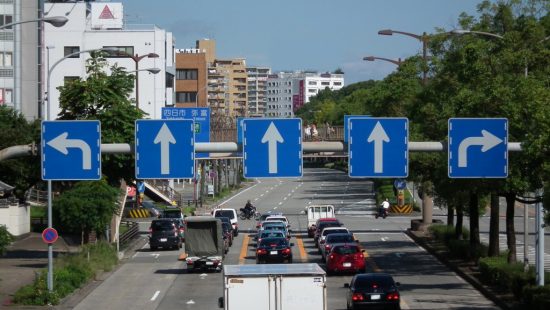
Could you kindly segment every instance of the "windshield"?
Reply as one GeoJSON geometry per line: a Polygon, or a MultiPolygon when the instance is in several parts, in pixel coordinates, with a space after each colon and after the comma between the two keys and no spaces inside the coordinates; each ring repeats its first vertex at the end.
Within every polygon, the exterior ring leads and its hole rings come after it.
{"type": "Polygon", "coordinates": [[[235,212],[232,210],[216,210],[215,215],[215,217],[226,217],[230,219],[234,219],[235,217],[235,212]]]}
{"type": "Polygon", "coordinates": [[[340,243],[353,242],[353,238],[350,234],[342,235],[338,234],[340,235],[328,235],[327,238],[327,243],[340,243]]]}
{"type": "Polygon", "coordinates": [[[181,211],[177,210],[165,210],[163,214],[163,217],[168,218],[181,218],[181,211]]]}
{"type": "Polygon", "coordinates": [[[358,247],[354,246],[343,246],[339,247],[335,247],[333,251],[334,252],[338,254],[344,255],[349,254],[353,254],[358,253],[360,252],[358,247]]]}
{"type": "Polygon", "coordinates": [[[175,227],[174,226],[173,222],[169,221],[153,221],[151,225],[152,230],[155,231],[162,231],[171,230],[175,227]]]}

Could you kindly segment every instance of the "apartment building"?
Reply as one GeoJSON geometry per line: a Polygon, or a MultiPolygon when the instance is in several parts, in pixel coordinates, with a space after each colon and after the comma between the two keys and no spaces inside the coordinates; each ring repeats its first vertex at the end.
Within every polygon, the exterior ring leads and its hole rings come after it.
{"type": "MultiPolygon", "coordinates": [[[[6,105],[12,107],[26,117],[27,121],[41,118],[43,97],[41,86],[42,77],[41,73],[41,50],[39,46],[41,39],[41,23],[26,23],[5,28],[0,31],[0,105],[6,105]]],[[[0,26],[18,21],[36,20],[42,13],[40,1],[22,0],[1,0],[0,5],[0,26]]],[[[54,27],[46,24],[46,27],[54,27]]]]}
{"type": "Polygon", "coordinates": [[[248,104],[248,117],[261,117],[265,115],[266,109],[267,97],[266,99],[267,83],[267,78],[271,73],[271,69],[266,67],[247,67],[247,75],[248,97],[247,96],[248,104]]]}
{"type": "MultiPolygon", "coordinates": [[[[158,119],[162,118],[161,109],[166,106],[174,106],[175,44],[172,33],[153,25],[134,25],[124,23],[123,3],[109,2],[47,2],[45,6],[45,12],[52,16],[67,16],[70,21],[62,28],[45,27],[45,45],[47,49],[47,59],[52,64],[62,59],[70,53],[103,48],[113,48],[118,50],[107,57],[111,65],[116,64],[120,67],[124,67],[129,71],[141,70],[151,68],[157,68],[161,71],[156,74],[145,71],[133,72],[137,77],[136,85],[140,96],[136,99],[136,88],[132,95],[136,100],[136,104],[142,110],[148,114],[147,118],[158,119]]],[[[52,71],[50,93],[51,106],[50,119],[56,119],[59,112],[59,92],[56,87],[63,85],[66,80],[76,77],[85,78],[86,74],[85,67],[86,61],[89,57],[89,53],[84,53],[64,60],[52,71]]]]}
{"type": "Polygon", "coordinates": [[[176,49],[176,73],[175,77],[176,81],[175,88],[176,88],[175,103],[176,107],[208,107],[208,82],[207,84],[208,74],[207,55],[206,51],[198,48],[192,48],[188,49],[176,49]]]}
{"type": "Polygon", "coordinates": [[[233,117],[246,117],[248,112],[247,89],[247,76],[245,59],[231,59],[225,60],[215,59],[213,66],[208,70],[212,69],[213,78],[219,79],[223,78],[226,83],[226,96],[223,110],[226,116],[233,117]]]}

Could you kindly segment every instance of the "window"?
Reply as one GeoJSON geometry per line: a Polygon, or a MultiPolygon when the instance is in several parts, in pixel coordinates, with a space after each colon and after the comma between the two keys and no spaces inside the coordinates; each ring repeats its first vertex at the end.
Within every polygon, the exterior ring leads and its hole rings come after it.
{"type": "Polygon", "coordinates": [[[0,52],[0,67],[12,67],[13,65],[13,56],[12,52],[0,52]]]}
{"type": "Polygon", "coordinates": [[[197,80],[198,78],[198,70],[196,69],[177,69],[176,72],[176,79],[179,80],[197,80]]]}
{"type": "Polygon", "coordinates": [[[330,82],[321,82],[321,85],[326,86],[330,85],[330,82]]]}
{"type": "Polygon", "coordinates": [[[341,86],[342,84],[342,82],[333,82],[333,85],[337,86],[341,86]]]}
{"type": "Polygon", "coordinates": [[[78,76],[65,76],[64,79],[64,85],[67,85],[69,83],[80,79],[80,77],[78,76]]]}
{"type": "MultiPolygon", "coordinates": [[[[65,57],[73,53],[77,53],[81,51],[80,50],[79,46],[65,46],[64,49],[64,57],[65,57]]],[[[68,58],[79,58],[80,56],[80,54],[78,54],[70,57],[68,58]]]]}
{"type": "Polygon", "coordinates": [[[13,90],[11,89],[5,89],[4,92],[4,102],[7,103],[12,103],[13,101],[13,90]]]}
{"type": "Polygon", "coordinates": [[[110,51],[108,56],[106,57],[113,58],[122,58],[134,56],[134,47],[132,46],[105,46],[102,48],[116,49],[116,51],[110,51]]]}
{"type": "MultiPolygon", "coordinates": [[[[1,26],[12,23],[13,21],[13,16],[11,15],[0,14],[0,26],[1,26]]],[[[12,26],[7,26],[9,27],[3,28],[6,29],[13,29],[12,26]]]]}
{"type": "Polygon", "coordinates": [[[317,82],[315,81],[308,81],[308,85],[317,85],[317,82]]]}
{"type": "Polygon", "coordinates": [[[197,98],[197,92],[176,92],[176,102],[179,103],[183,103],[196,102],[197,98]]]}

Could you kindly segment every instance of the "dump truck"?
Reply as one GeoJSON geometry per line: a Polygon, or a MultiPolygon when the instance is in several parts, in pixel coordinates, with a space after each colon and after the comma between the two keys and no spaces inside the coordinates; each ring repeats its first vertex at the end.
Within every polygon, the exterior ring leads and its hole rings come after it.
{"type": "Polygon", "coordinates": [[[222,263],[224,256],[225,245],[224,244],[222,224],[221,220],[210,216],[190,216],[185,218],[185,224],[186,228],[184,253],[180,254],[180,260],[185,260],[188,272],[200,270],[210,270],[220,272],[222,268],[222,263]]]}
{"type": "Polygon", "coordinates": [[[326,272],[317,264],[309,263],[307,264],[272,264],[250,265],[223,265],[223,280],[224,296],[218,299],[218,307],[228,310],[305,310],[327,310],[326,272]]]}

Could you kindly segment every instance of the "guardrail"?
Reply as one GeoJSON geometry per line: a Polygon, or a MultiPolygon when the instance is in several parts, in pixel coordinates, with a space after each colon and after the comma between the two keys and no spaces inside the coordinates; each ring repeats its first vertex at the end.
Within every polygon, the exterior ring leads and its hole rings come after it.
{"type": "Polygon", "coordinates": [[[120,234],[119,239],[120,245],[122,246],[130,241],[139,235],[139,227],[138,223],[130,221],[122,221],[120,225],[127,225],[125,226],[129,229],[122,234],[120,234]]]}

